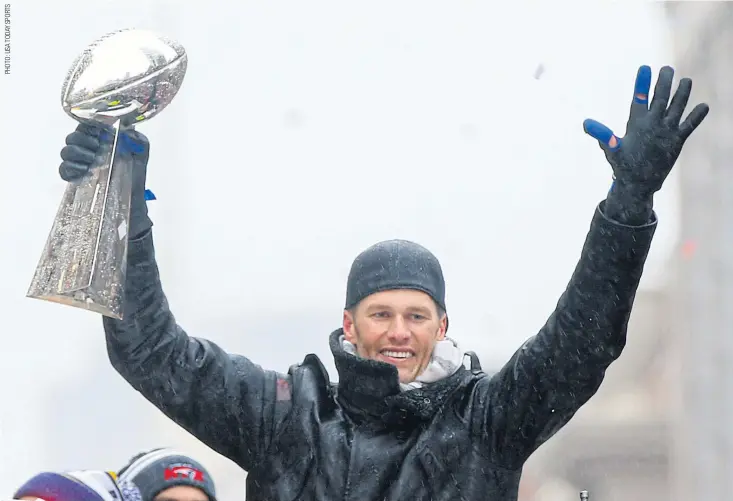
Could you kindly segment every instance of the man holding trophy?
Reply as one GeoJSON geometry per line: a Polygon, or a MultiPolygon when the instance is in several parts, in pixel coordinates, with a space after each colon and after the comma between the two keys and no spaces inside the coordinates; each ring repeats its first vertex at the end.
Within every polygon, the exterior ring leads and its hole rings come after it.
{"type": "MultiPolygon", "coordinates": [[[[448,322],[443,275],[438,259],[420,245],[400,239],[378,243],[355,258],[348,279],[342,326],[328,338],[340,379],[334,385],[318,357],[309,355],[286,374],[265,370],[245,357],[227,353],[209,340],[191,337],[176,322],[163,291],[154,251],[152,225],[146,208],[145,185],[149,143],[143,134],[118,131],[116,156],[130,164],[129,241],[126,252],[126,273],[121,311],[106,314],[103,320],[110,360],[119,373],[161,411],[212,448],[247,470],[247,500],[482,500],[516,499],[522,467],[529,456],[572,418],[576,411],[595,394],[609,365],[619,357],[625,344],[628,320],[657,222],[652,200],[676,162],[686,140],[707,115],[708,106],[698,105],[682,120],[693,83],[683,78],[670,102],[674,70],[662,68],[650,103],[651,69],[643,65],[637,75],[626,133],[623,139],[592,119],[584,123],[585,132],[597,139],[613,171],[614,184],[596,210],[577,267],[546,324],[518,350],[497,374],[490,376],[463,364],[463,352],[446,334],[448,322]]],[[[72,183],[85,183],[114,135],[103,128],[83,124],[70,134],[62,151],[61,178],[72,183]]]]}

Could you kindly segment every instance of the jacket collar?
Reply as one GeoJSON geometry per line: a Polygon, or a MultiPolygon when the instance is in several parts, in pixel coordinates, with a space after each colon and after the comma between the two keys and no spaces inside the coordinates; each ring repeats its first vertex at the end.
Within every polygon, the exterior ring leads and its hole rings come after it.
{"type": "Polygon", "coordinates": [[[471,372],[463,368],[445,379],[418,389],[401,392],[397,368],[387,363],[361,358],[348,353],[341,346],[340,339],[343,334],[343,329],[338,329],[331,334],[329,342],[339,376],[337,398],[348,414],[355,420],[376,419],[386,424],[413,424],[417,421],[429,421],[456,390],[467,382],[472,376],[471,372]]]}

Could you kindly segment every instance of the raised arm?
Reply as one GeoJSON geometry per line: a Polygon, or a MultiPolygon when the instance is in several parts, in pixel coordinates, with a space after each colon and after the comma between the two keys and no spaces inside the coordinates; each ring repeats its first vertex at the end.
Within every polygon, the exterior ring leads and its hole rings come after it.
{"type": "Polygon", "coordinates": [[[606,199],[596,211],[577,267],[555,310],[539,333],[527,341],[494,377],[480,380],[474,394],[476,412],[472,423],[474,431],[495,463],[510,469],[518,469],[535,450],[569,421],[577,411],[596,393],[610,364],[619,357],[625,345],[628,321],[656,225],[656,218],[652,210],[653,195],[658,191],[677,160],[685,141],[707,115],[707,105],[698,105],[684,122],[680,123],[691,89],[691,81],[683,78],[668,108],[674,71],[667,66],[660,71],[651,105],[647,106],[652,70],[642,66],[638,73],[626,135],[622,140],[597,121],[587,120],[584,125],[586,132],[597,139],[613,169],[615,181],[606,199]]]}
{"type": "MultiPolygon", "coordinates": [[[[127,269],[125,287],[124,320],[104,319],[109,358],[115,368],[136,390],[178,424],[216,451],[248,470],[252,469],[267,448],[278,422],[286,415],[290,407],[288,376],[264,370],[244,357],[228,354],[215,344],[207,340],[191,337],[178,325],[170,309],[162,288],[153,245],[152,224],[148,218],[144,192],[149,146],[147,139],[138,132],[120,136],[118,148],[123,154],[133,155],[134,163],[127,269]]],[[[104,132],[81,126],[67,138],[67,146],[62,152],[61,176],[68,182],[84,175],[100,143],[107,140],[104,132]]]]}
{"type": "Polygon", "coordinates": [[[154,254],[152,234],[149,232],[129,245],[124,320],[120,321],[107,317],[103,319],[109,358],[114,368],[140,393],[169,417],[204,443],[249,471],[267,449],[278,423],[289,410],[290,400],[282,395],[283,389],[288,390],[290,383],[288,376],[265,370],[242,356],[229,354],[210,341],[189,336],[176,322],[162,289],[154,254]]]}

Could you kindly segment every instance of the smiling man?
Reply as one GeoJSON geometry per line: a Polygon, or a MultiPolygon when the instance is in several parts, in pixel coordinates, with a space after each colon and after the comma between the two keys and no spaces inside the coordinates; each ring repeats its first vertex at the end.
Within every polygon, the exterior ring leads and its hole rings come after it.
{"type": "Polygon", "coordinates": [[[362,358],[384,362],[396,367],[400,384],[403,389],[417,388],[426,383],[431,383],[454,373],[462,366],[463,354],[454,341],[446,338],[448,323],[445,304],[445,284],[440,264],[436,257],[421,245],[404,240],[393,240],[379,243],[366,250],[355,259],[348,278],[346,303],[343,318],[343,334],[338,337],[344,351],[362,358]]]}
{"type": "MultiPolygon", "coordinates": [[[[546,324],[518,350],[498,373],[492,376],[463,367],[463,353],[449,337],[444,278],[438,260],[426,249],[412,242],[393,240],[374,245],[356,258],[349,273],[342,325],[328,339],[340,380],[334,385],[318,357],[309,355],[285,375],[263,369],[245,357],[227,353],[210,341],[189,336],[173,317],[161,285],[144,194],[149,142],[137,132],[122,135],[117,150],[134,161],[124,320],[103,318],[110,360],[119,373],[159,409],[205,443],[246,470],[248,501],[368,501],[515,500],[524,461],[543,443],[569,421],[578,409],[597,391],[610,364],[619,357],[625,344],[628,320],[656,226],[652,200],[676,162],[686,140],[707,115],[708,107],[700,104],[682,121],[692,82],[684,78],[669,103],[674,71],[666,66],[660,73],[652,102],[648,102],[652,70],[643,66],[638,73],[625,137],[619,138],[597,121],[585,121],[585,132],[597,139],[613,171],[615,182],[595,211],[577,267],[546,324]]],[[[107,134],[83,125],[67,137],[60,172],[70,182],[85,177],[107,134]]],[[[538,224],[562,225],[562,221],[544,221],[538,214],[538,224]]],[[[282,338],[299,335],[297,325],[282,338]]]]}

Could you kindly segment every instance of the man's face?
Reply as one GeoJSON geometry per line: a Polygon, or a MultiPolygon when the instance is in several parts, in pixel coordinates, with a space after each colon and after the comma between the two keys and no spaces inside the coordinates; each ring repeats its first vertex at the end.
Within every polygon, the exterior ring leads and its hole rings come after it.
{"type": "Polygon", "coordinates": [[[346,340],[355,345],[359,356],[388,363],[397,367],[401,383],[411,383],[427,367],[436,343],[445,338],[447,320],[445,315],[439,316],[435,302],[424,292],[413,290],[391,290],[372,294],[361,301],[353,312],[344,311],[343,327],[346,340]]]}
{"type": "Polygon", "coordinates": [[[200,489],[190,486],[174,486],[161,491],[154,499],[154,501],[209,501],[208,496],[200,489]]]}

